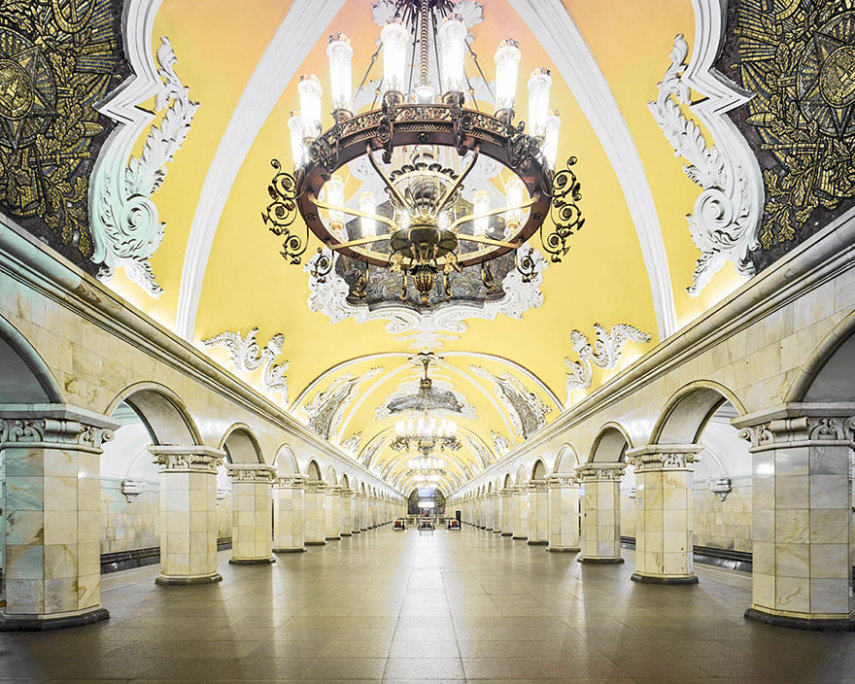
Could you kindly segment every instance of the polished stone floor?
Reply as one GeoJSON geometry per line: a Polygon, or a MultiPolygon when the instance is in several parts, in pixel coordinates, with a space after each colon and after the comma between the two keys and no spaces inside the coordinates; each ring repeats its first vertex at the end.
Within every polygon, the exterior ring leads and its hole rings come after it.
{"type": "Polygon", "coordinates": [[[196,587],[156,587],[157,566],[105,576],[103,602],[113,616],[104,623],[59,632],[21,635],[0,634],[0,681],[320,681],[491,681],[694,682],[718,679],[745,682],[855,682],[855,634],[820,634],[781,629],[744,621],[741,616],[751,597],[749,576],[701,567],[699,585],[663,587],[631,583],[632,553],[621,566],[581,566],[573,554],[555,554],[482,531],[395,532],[386,527],[301,554],[280,556],[273,566],[230,566],[227,551],[221,555],[222,584],[196,587]]]}

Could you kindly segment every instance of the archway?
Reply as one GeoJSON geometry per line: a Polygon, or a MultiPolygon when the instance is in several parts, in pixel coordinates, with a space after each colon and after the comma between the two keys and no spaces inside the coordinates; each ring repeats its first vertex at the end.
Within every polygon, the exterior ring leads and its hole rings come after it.
{"type": "Polygon", "coordinates": [[[313,481],[320,481],[322,480],[320,467],[316,461],[312,459],[307,466],[306,471],[306,475],[308,480],[313,481]]]}
{"type": "Polygon", "coordinates": [[[277,474],[281,476],[291,475],[299,473],[299,468],[297,460],[293,450],[289,445],[285,444],[278,449],[273,461],[277,469],[277,474]]]}
{"type": "Polygon", "coordinates": [[[250,428],[244,424],[235,424],[227,430],[219,446],[225,451],[228,461],[235,464],[239,463],[243,464],[264,463],[262,452],[257,440],[250,428]]]}
{"type": "Polygon", "coordinates": [[[575,473],[576,468],[579,464],[578,456],[574,448],[570,444],[565,444],[560,448],[553,470],[554,474],[568,474],[575,473]]]}
{"type": "Polygon", "coordinates": [[[547,472],[546,467],[542,459],[538,459],[535,463],[532,469],[531,478],[533,480],[543,480],[546,476],[547,472]]]}

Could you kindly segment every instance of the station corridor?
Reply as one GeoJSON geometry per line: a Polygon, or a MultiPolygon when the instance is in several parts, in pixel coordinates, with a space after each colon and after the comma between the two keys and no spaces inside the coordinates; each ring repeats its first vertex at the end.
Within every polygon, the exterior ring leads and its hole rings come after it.
{"type": "Polygon", "coordinates": [[[102,599],[112,618],[94,625],[48,633],[0,634],[0,681],[49,681],[171,681],[484,681],[697,682],[719,680],[750,682],[855,682],[855,644],[848,633],[818,633],[781,629],[742,619],[750,598],[750,575],[705,567],[696,568],[701,582],[691,586],[657,586],[630,582],[634,554],[625,551],[627,562],[621,565],[580,565],[573,553],[554,553],[469,527],[459,532],[394,532],[388,526],[301,554],[280,554],[275,564],[264,566],[228,565],[226,551],[219,556],[222,583],[190,587],[156,586],[157,565],[105,576],[102,599]]]}

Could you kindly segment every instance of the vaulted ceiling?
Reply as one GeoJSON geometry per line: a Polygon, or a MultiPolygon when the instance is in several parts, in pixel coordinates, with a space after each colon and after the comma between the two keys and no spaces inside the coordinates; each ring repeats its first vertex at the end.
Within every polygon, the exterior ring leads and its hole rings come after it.
{"type": "MultiPolygon", "coordinates": [[[[289,112],[299,109],[298,75],[314,72],[326,83],[328,34],[347,32],[354,47],[354,79],[357,83],[375,49],[379,28],[372,18],[372,0],[242,0],[163,0],[153,20],[152,51],[157,54],[166,36],[175,56],[174,72],[198,109],[175,113],[189,118],[181,146],[164,168],[167,176],[152,197],[165,227],[163,242],[149,261],[162,294],[155,299],[119,269],[110,282],[119,293],[264,391],[264,368],[236,369],[228,352],[237,339],[209,346],[202,343],[223,333],[253,334],[261,350],[273,338],[269,354],[287,380],[287,391],[269,395],[330,440],[343,446],[405,492],[412,488],[405,456],[388,448],[396,416],[389,402],[413,392],[422,369],[414,354],[432,351],[431,377],[450,402],[445,413],[459,424],[464,448],[440,456],[449,462],[443,489],[452,490],[686,323],[690,322],[744,281],[729,260],[694,297],[687,292],[700,254],[687,224],[701,189],[688,178],[647,104],[656,98],[678,33],[684,35],[691,51],[697,26],[691,0],[483,0],[483,19],[469,28],[489,79],[494,48],[503,38],[516,37],[523,53],[519,94],[523,100],[525,75],[543,65],[553,72],[552,106],[561,112],[559,160],[575,156],[586,223],[562,264],[545,264],[540,278],[517,289],[518,304],[443,312],[431,318],[338,310],[319,294],[310,307],[310,275],[300,266],[289,265],[279,254],[280,242],[261,223],[274,157],[290,163],[289,112]],[[584,348],[598,340],[594,325],[601,325],[601,346],[584,348]]],[[[162,103],[151,101],[142,105],[156,112],[154,124],[166,128],[162,103]]],[[[147,129],[140,133],[135,153],[144,154],[147,129]]],[[[312,236],[304,263],[319,245],[312,236]]]]}

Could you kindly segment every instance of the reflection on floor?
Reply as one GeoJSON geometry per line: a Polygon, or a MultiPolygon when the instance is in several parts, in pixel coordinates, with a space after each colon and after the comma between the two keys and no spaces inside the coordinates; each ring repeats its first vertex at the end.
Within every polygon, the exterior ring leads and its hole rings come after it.
{"type": "Polygon", "coordinates": [[[214,681],[363,680],[367,681],[508,680],[694,682],[714,679],[759,682],[855,681],[855,635],[807,633],[746,622],[741,616],[751,597],[749,576],[700,567],[700,585],[664,587],[631,583],[632,553],[622,566],[581,566],[573,554],[554,554],[486,532],[467,531],[419,536],[418,531],[392,532],[387,527],[299,554],[281,555],[274,566],[230,566],[227,551],[221,555],[222,584],[194,587],[155,587],[156,565],[105,577],[103,599],[113,618],[97,625],[46,634],[0,634],[0,681],[214,681]]]}

